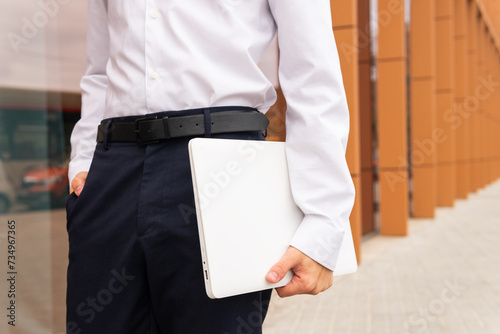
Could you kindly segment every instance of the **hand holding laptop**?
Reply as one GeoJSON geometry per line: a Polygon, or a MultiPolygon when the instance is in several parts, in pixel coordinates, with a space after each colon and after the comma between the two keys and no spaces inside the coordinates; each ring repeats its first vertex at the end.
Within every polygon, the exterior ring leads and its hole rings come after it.
{"type": "Polygon", "coordinates": [[[285,254],[278,263],[275,264],[266,275],[266,280],[271,283],[278,283],[290,269],[295,273],[291,281],[286,286],[275,288],[280,297],[287,297],[299,294],[310,294],[315,295],[328,289],[333,283],[333,272],[315,261],[294,247],[290,246],[285,254]]]}
{"type": "MultiPolygon", "coordinates": [[[[285,150],[285,143],[260,141],[205,138],[195,138],[190,141],[189,150],[200,242],[207,295],[212,298],[221,298],[265,289],[276,288],[281,297],[302,293],[316,294],[325,290],[332,285],[332,272],[293,247],[288,246],[304,216],[302,212],[296,205],[291,194],[285,150]]],[[[345,233],[334,275],[340,275],[355,272],[357,268],[356,258],[350,225],[346,224],[345,233]]]]}

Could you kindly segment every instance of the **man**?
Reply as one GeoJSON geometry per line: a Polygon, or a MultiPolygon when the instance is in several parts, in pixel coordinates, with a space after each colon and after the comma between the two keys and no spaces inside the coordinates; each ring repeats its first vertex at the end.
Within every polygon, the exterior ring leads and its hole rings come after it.
{"type": "Polygon", "coordinates": [[[193,135],[262,140],[262,126],[253,126],[242,121],[241,115],[252,115],[254,122],[275,102],[277,92],[258,68],[258,62],[277,31],[280,49],[280,82],[287,101],[287,128],[286,149],[293,196],[305,216],[282,260],[272,267],[266,277],[269,282],[278,282],[290,268],[296,274],[289,284],[276,290],[281,297],[303,293],[316,294],[330,287],[341,242],[353,202],[354,192],[344,157],[349,125],[347,106],[332,29],[329,1],[271,0],[166,0],[131,1],[91,0],[88,8],[87,69],[82,81],[82,117],[72,133],[72,155],[69,176],[73,192],[67,202],[70,250],[69,255],[67,309],[68,333],[260,333],[270,296],[266,291],[216,300],[209,299],[205,294],[198,236],[193,216],[186,221],[183,208],[194,206],[186,144],[193,135]],[[227,127],[214,131],[220,119],[231,113],[227,127]]]}

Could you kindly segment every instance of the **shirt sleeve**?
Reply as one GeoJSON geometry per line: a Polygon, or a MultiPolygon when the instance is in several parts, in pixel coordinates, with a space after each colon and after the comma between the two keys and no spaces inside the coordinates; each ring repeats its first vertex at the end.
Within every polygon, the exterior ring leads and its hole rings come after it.
{"type": "Polygon", "coordinates": [[[278,36],[280,52],[279,79],[287,103],[286,124],[286,150],[292,193],[295,201],[304,214],[304,218],[290,244],[327,268],[334,270],[345,231],[349,223],[349,217],[354,201],[354,188],[345,157],[349,128],[349,113],[342,78],[339,60],[332,27],[330,4],[329,0],[268,0],[273,15],[278,28],[278,36]]]}
{"type": "Polygon", "coordinates": [[[86,70],[84,75],[81,80],[80,84],[82,95],[82,101],[81,118],[74,127],[71,137],[71,145],[72,149],[69,167],[69,178],[70,184],[77,173],[89,170],[96,144],[97,127],[103,117],[105,105],[106,92],[108,83],[106,72],[106,68],[109,58],[109,40],[107,6],[107,0],[93,0],[88,2],[87,50],[86,53],[86,70]]]}

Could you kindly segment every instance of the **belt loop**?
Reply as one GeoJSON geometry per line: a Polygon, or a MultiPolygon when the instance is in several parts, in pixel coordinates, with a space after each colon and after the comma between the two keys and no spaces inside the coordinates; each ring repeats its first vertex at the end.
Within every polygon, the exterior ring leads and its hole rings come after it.
{"type": "Polygon", "coordinates": [[[210,108],[205,108],[203,109],[204,117],[205,135],[205,137],[211,137],[211,123],[212,125],[211,119],[211,115],[210,108]]]}
{"type": "Polygon", "coordinates": [[[109,145],[108,141],[109,135],[109,129],[111,125],[112,120],[109,120],[106,122],[105,129],[103,142],[104,148],[105,150],[109,150],[109,145]]]}

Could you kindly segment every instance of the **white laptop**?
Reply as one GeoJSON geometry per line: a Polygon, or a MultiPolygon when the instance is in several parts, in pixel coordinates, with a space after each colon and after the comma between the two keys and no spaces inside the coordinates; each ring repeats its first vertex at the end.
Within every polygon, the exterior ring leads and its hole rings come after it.
{"type": "MultiPolygon", "coordinates": [[[[268,283],[265,277],[270,268],[280,259],[287,249],[295,231],[302,220],[303,214],[293,201],[290,188],[284,142],[275,142],[205,138],[194,138],[189,143],[189,151],[200,240],[207,295],[211,298],[220,298],[277,287],[284,286],[291,280],[293,273],[289,272],[283,280],[275,284],[268,283]]],[[[335,275],[351,273],[358,270],[350,226],[346,226],[346,233],[341,249],[335,275]]]]}

